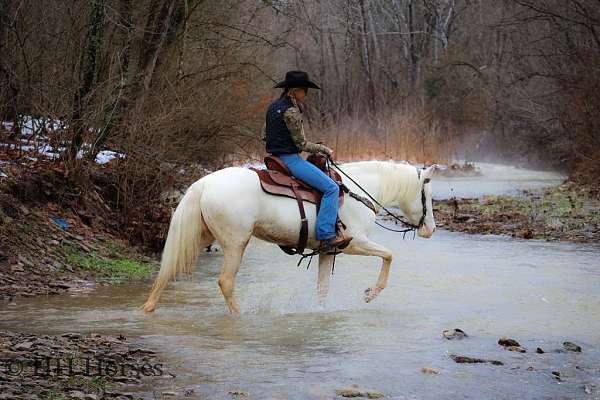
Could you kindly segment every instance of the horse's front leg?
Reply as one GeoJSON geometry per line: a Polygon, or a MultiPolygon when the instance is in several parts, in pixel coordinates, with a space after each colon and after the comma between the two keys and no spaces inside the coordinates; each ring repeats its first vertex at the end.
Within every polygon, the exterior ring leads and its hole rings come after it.
{"type": "Polygon", "coordinates": [[[387,286],[388,278],[393,255],[391,251],[385,247],[371,241],[365,237],[355,237],[347,248],[343,250],[344,253],[353,255],[374,256],[382,257],[382,265],[376,286],[369,287],[365,291],[365,302],[369,302],[376,298],[381,291],[387,286]]]}
{"type": "Polygon", "coordinates": [[[319,256],[319,266],[317,288],[319,304],[323,306],[325,305],[326,299],[328,294],[330,277],[333,263],[333,255],[321,254],[319,256]]]}

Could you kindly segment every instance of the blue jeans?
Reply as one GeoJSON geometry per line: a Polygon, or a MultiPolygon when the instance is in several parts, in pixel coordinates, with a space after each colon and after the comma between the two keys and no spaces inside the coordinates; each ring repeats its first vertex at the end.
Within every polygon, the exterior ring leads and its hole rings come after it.
{"type": "Polygon", "coordinates": [[[327,240],[336,237],[335,224],[337,217],[339,198],[339,187],[332,179],[314,165],[306,161],[298,154],[282,154],[277,156],[288,166],[294,177],[295,177],[312,186],[323,193],[316,222],[316,240],[327,240]]]}

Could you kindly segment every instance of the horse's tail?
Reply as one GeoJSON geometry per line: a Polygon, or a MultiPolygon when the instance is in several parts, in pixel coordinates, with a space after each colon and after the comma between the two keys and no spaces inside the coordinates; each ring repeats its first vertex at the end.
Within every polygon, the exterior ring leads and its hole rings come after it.
{"type": "Polygon", "coordinates": [[[150,294],[143,308],[146,313],[153,312],[162,293],[169,281],[174,280],[179,273],[191,273],[196,259],[200,250],[213,242],[213,237],[205,223],[201,211],[201,199],[204,188],[204,180],[201,179],[189,187],[172,216],[166,241],[161,260],[161,267],[150,294]]]}

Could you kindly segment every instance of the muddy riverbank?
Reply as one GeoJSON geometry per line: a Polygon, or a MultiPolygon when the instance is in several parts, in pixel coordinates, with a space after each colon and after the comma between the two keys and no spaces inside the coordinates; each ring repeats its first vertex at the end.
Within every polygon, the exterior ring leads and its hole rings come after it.
{"type": "Polygon", "coordinates": [[[441,228],[450,230],[476,234],[498,234],[509,235],[516,238],[583,243],[597,243],[600,239],[600,198],[597,190],[570,182],[558,186],[534,191],[524,191],[515,196],[485,196],[475,199],[461,199],[439,200],[434,202],[434,211],[437,225],[441,228]]]}
{"type": "Polygon", "coordinates": [[[147,256],[105,230],[87,226],[77,214],[70,210],[61,210],[50,205],[24,204],[12,196],[0,193],[0,299],[10,300],[14,298],[35,296],[87,290],[95,286],[126,280],[148,278],[157,267],[157,261],[147,256]]]}
{"type": "MultiPolygon", "coordinates": [[[[86,400],[109,399],[137,399],[145,396],[155,381],[173,380],[175,376],[153,350],[143,348],[123,335],[115,336],[95,334],[67,333],[59,335],[41,335],[21,333],[0,330],[0,399],[82,399],[86,400]]],[[[169,391],[165,395],[158,398],[168,398],[169,391]]]]}

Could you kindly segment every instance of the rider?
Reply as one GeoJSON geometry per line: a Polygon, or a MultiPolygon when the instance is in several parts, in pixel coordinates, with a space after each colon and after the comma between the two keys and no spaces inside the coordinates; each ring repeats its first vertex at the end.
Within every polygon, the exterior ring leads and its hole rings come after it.
{"type": "Polygon", "coordinates": [[[307,73],[302,71],[288,71],[285,76],[285,80],[275,85],[274,88],[284,88],[281,96],[268,107],[266,115],[266,122],[263,128],[263,138],[266,142],[266,151],[278,157],[284,162],[295,177],[312,186],[323,193],[316,222],[316,237],[321,243],[321,248],[335,248],[348,243],[351,239],[335,229],[337,218],[339,187],[330,177],[314,165],[303,159],[299,154],[303,151],[314,153],[323,153],[330,157],[333,155],[333,150],[323,145],[309,142],[305,139],[302,120],[302,104],[309,88],[320,89],[314,82],[310,81],[307,73]]]}

